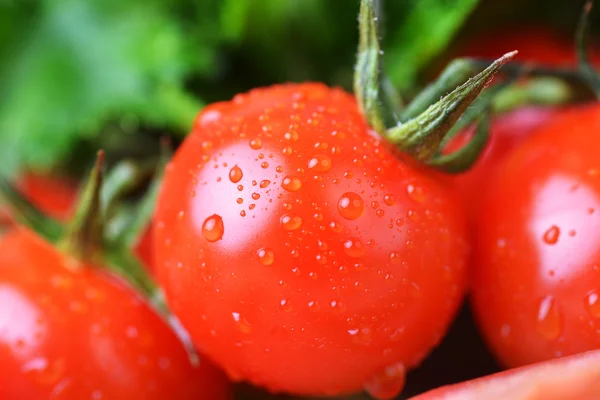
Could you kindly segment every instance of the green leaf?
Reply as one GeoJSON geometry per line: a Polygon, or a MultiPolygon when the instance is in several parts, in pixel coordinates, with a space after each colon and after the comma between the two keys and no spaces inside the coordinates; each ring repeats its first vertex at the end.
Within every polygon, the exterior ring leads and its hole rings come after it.
{"type": "Polygon", "coordinates": [[[133,114],[158,126],[164,126],[187,131],[201,103],[183,90],[182,82],[191,67],[186,54],[186,32],[168,12],[167,3],[158,1],[78,0],[46,0],[38,3],[15,2],[10,6],[2,6],[0,21],[11,21],[13,16],[19,16],[22,23],[13,23],[0,29],[0,55],[3,61],[0,71],[0,85],[2,92],[0,99],[0,173],[12,173],[24,166],[39,169],[49,168],[59,159],[66,157],[79,139],[100,133],[103,125],[112,118],[133,114]],[[33,9],[32,18],[26,18],[21,7],[33,9]]]}
{"type": "Polygon", "coordinates": [[[404,90],[414,84],[418,72],[440,52],[441,52],[452,39],[477,4],[478,0],[403,0],[384,2],[386,14],[400,19],[385,18],[385,23],[387,28],[383,33],[386,70],[397,87],[404,90]]]}

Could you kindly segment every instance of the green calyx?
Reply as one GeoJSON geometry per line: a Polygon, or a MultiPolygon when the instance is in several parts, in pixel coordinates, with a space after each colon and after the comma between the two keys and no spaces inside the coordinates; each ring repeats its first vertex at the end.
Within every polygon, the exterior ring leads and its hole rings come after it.
{"type": "Polygon", "coordinates": [[[383,67],[383,52],[380,46],[376,0],[361,0],[359,20],[359,31],[360,35],[354,81],[354,89],[359,108],[369,125],[381,135],[401,150],[419,161],[450,173],[457,173],[469,169],[486,147],[492,116],[528,105],[552,106],[588,100],[594,95],[600,99],[600,78],[591,64],[587,55],[588,21],[592,5],[591,0],[585,4],[576,36],[576,45],[579,62],[577,69],[555,67],[511,61],[517,52],[509,52],[496,60],[458,59],[449,64],[437,80],[425,88],[406,105],[402,104],[399,96],[391,86],[383,67]],[[450,138],[471,124],[476,124],[475,134],[469,143],[453,154],[443,154],[443,149],[450,138]],[[483,91],[502,68],[504,79],[489,90],[483,91]],[[525,81],[516,82],[523,77],[528,77],[525,81]]]}
{"type": "Polygon", "coordinates": [[[437,82],[427,88],[403,109],[393,91],[386,90],[387,84],[382,64],[382,52],[379,44],[378,23],[373,0],[362,0],[359,14],[360,36],[354,83],[354,88],[360,109],[370,126],[396,146],[416,159],[452,172],[463,170],[475,161],[485,146],[489,122],[489,116],[480,117],[480,126],[472,144],[464,147],[461,152],[451,158],[439,156],[441,146],[446,136],[503,65],[516,55],[516,51],[508,53],[494,62],[482,71],[467,60],[458,60],[451,64],[437,82]],[[465,78],[474,75],[470,80],[465,78]]]}
{"type": "Polygon", "coordinates": [[[104,158],[104,152],[98,152],[95,164],[83,189],[73,219],[67,226],[65,231],[57,244],[58,248],[77,259],[84,260],[100,264],[103,262],[104,244],[104,218],[101,206],[101,199],[100,190],[102,186],[103,176],[102,170],[104,158]]]}
{"type": "MultiPolygon", "coordinates": [[[[158,185],[167,156],[163,155],[157,164],[155,159],[151,170],[148,165],[139,166],[127,161],[117,165],[105,180],[103,170],[104,153],[100,151],[97,156],[96,161],[82,189],[72,220],[64,225],[44,214],[32,204],[7,180],[0,178],[0,194],[11,208],[17,220],[35,231],[43,237],[56,245],[58,249],[74,258],[114,272],[123,278],[150,300],[159,298],[157,286],[149,276],[144,267],[131,252],[131,244],[136,243],[150,221],[152,208],[149,204],[154,203],[158,185]],[[142,179],[150,177],[157,171],[149,192],[139,205],[126,213],[129,218],[135,220],[136,224],[127,224],[127,229],[119,235],[109,235],[107,227],[111,226],[111,220],[107,221],[108,207],[115,208],[119,198],[123,196],[134,187],[139,186],[142,179]],[[129,239],[123,242],[120,235],[125,235],[129,239]]],[[[164,304],[155,304],[159,310],[166,310],[164,304]]],[[[117,211],[114,219],[123,218],[117,211]]]]}

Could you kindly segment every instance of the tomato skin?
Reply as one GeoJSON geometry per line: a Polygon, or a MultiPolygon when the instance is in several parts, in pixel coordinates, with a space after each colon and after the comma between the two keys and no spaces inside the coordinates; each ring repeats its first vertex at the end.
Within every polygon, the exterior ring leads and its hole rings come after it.
{"type": "MultiPolygon", "coordinates": [[[[73,207],[78,194],[78,184],[64,177],[40,175],[29,173],[25,173],[19,180],[17,184],[20,191],[41,211],[48,215],[61,221],[66,221],[71,217],[74,211],[73,207]]],[[[153,259],[151,226],[146,230],[135,247],[135,253],[149,270],[153,272],[153,259]]],[[[0,221],[5,224],[14,224],[9,210],[2,207],[0,209],[0,221]]]]}
{"type": "Polygon", "coordinates": [[[600,167],[598,155],[600,151],[600,106],[592,105],[562,112],[551,119],[509,155],[490,179],[477,220],[473,269],[472,302],[475,315],[492,350],[504,365],[513,367],[593,349],[600,348],[600,302],[596,302],[600,286],[600,167]]]}
{"type": "Polygon", "coordinates": [[[388,398],[401,389],[405,368],[416,366],[442,337],[462,298],[465,284],[465,264],[468,248],[463,217],[450,193],[430,176],[429,171],[399,160],[366,125],[353,97],[340,90],[313,83],[280,85],[253,91],[208,107],[199,115],[194,130],[178,150],[167,168],[154,219],[157,276],[164,288],[169,305],[189,331],[196,345],[236,380],[246,380],[274,391],[314,395],[351,393],[364,386],[379,398],[388,398]],[[390,382],[381,382],[384,367],[395,365],[390,382]]]}
{"type": "MultiPolygon", "coordinates": [[[[501,116],[494,118],[491,125],[488,143],[476,162],[466,171],[459,174],[447,175],[442,178],[446,183],[450,185],[459,197],[466,210],[468,216],[472,219],[478,214],[481,206],[481,194],[487,185],[487,180],[494,170],[510,152],[531,134],[535,130],[557,112],[557,108],[547,108],[531,106],[523,108],[501,116]]],[[[444,149],[444,153],[451,153],[459,149],[472,139],[474,131],[470,129],[463,132],[452,139],[444,149]]]]}
{"type": "Polygon", "coordinates": [[[0,240],[0,377],[0,399],[71,399],[96,398],[119,399],[132,398],[159,399],[172,398],[191,399],[208,398],[217,400],[230,398],[224,377],[214,367],[203,361],[198,368],[192,367],[182,344],[166,323],[135,293],[118,279],[90,265],[75,265],[76,261],[62,254],[29,230],[18,227],[0,240]]]}
{"type": "MultiPolygon", "coordinates": [[[[559,107],[528,106],[505,114],[494,116],[491,126],[489,140],[487,146],[475,164],[468,171],[444,178],[456,191],[472,220],[479,212],[481,193],[486,186],[487,179],[493,172],[496,166],[502,162],[503,158],[553,115],[561,111],[559,107]]],[[[575,47],[571,38],[565,39],[548,28],[542,26],[520,27],[510,30],[496,31],[478,37],[474,40],[468,41],[458,49],[455,56],[495,59],[516,48],[519,52],[516,61],[531,62],[554,66],[576,66],[575,47]]],[[[444,149],[445,154],[456,151],[472,139],[473,129],[469,129],[454,137],[444,149]]],[[[598,50],[594,46],[591,50],[590,58],[595,62],[600,60],[598,50]]]]}
{"type": "MultiPolygon", "coordinates": [[[[577,60],[573,38],[561,36],[548,27],[542,26],[519,26],[478,36],[474,40],[468,41],[456,52],[461,56],[475,57],[493,60],[502,56],[507,52],[514,50],[519,50],[517,61],[534,61],[540,64],[559,66],[576,66],[577,60]]],[[[597,61],[599,57],[597,49],[592,49],[590,56],[593,61],[597,61]]]]}
{"type": "Polygon", "coordinates": [[[469,400],[473,399],[500,400],[508,399],[515,400],[594,400],[600,398],[600,351],[593,351],[585,353],[514,369],[453,385],[442,387],[411,398],[410,400],[469,400]]]}

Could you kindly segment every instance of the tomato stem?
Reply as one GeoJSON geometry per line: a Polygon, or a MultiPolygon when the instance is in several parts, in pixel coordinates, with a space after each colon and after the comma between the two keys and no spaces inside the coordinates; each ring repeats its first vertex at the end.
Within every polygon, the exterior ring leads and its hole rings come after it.
{"type": "Polygon", "coordinates": [[[360,110],[371,127],[381,134],[383,134],[388,123],[395,124],[402,103],[398,93],[391,84],[389,78],[383,73],[382,52],[379,41],[379,34],[378,17],[376,13],[377,0],[362,0],[360,5],[359,20],[359,43],[354,78],[354,90],[360,110]]]}
{"type": "Polygon", "coordinates": [[[101,190],[103,178],[102,168],[104,160],[104,152],[100,150],[97,154],[96,162],[83,189],[73,220],[67,225],[65,233],[57,244],[57,247],[69,254],[79,259],[97,262],[101,262],[103,258],[104,236],[104,217],[101,205],[101,190]]]}
{"type": "Polygon", "coordinates": [[[426,162],[437,153],[444,137],[487,85],[502,66],[515,55],[517,51],[506,54],[497,60],[484,70],[457,88],[417,116],[398,126],[388,129],[386,133],[387,138],[405,152],[417,159],[426,162]]]}
{"type": "Polygon", "coordinates": [[[594,1],[588,0],[585,4],[582,12],[576,33],[576,46],[578,62],[578,67],[584,79],[591,88],[598,99],[600,99],[600,78],[591,64],[588,55],[589,22],[589,18],[594,1]]]}
{"type": "Polygon", "coordinates": [[[0,193],[7,204],[11,207],[11,211],[18,221],[30,227],[47,240],[51,242],[55,242],[62,236],[63,230],[61,224],[54,219],[41,212],[18,190],[9,182],[4,178],[0,176],[0,193]]]}

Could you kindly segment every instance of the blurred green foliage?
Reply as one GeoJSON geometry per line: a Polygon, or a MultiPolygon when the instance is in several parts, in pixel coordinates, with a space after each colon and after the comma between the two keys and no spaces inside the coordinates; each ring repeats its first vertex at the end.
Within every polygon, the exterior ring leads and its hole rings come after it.
{"type": "MultiPolygon", "coordinates": [[[[186,134],[194,116],[206,102],[228,99],[235,93],[252,87],[286,81],[320,80],[349,88],[357,39],[357,0],[49,0],[0,1],[0,160],[0,173],[14,173],[23,168],[42,170],[71,161],[82,141],[106,146],[112,134],[133,136],[159,130],[178,136],[186,134]]],[[[445,46],[477,0],[405,0],[385,3],[386,47],[391,75],[400,88],[412,87],[420,67],[445,46]]],[[[142,142],[118,139],[118,146],[137,146],[142,142]]]]}
{"type": "MultiPolygon", "coordinates": [[[[24,168],[42,172],[67,166],[80,171],[79,165],[92,159],[96,148],[103,147],[113,158],[137,156],[157,151],[157,137],[167,134],[180,139],[186,134],[196,113],[207,103],[231,98],[237,92],[278,82],[316,80],[350,89],[357,41],[357,19],[359,0],[0,0],[0,174],[14,174],[24,168]]],[[[573,33],[581,5],[558,0],[380,0],[385,68],[396,86],[408,98],[420,87],[423,70],[447,51],[453,37],[475,37],[481,30],[506,29],[507,24],[548,24],[558,31],[573,33]]]]}

